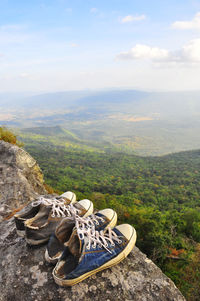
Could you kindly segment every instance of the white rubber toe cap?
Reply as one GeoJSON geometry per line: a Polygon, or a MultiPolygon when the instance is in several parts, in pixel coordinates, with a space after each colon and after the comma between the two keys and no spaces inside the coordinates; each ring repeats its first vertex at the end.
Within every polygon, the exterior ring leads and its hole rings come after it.
{"type": "Polygon", "coordinates": [[[136,235],[136,231],[135,230],[131,225],[127,224],[122,224],[117,226],[116,225],[116,229],[117,229],[125,236],[127,240],[130,240],[133,235],[136,235]]]}
{"type": "Polygon", "coordinates": [[[68,191],[64,193],[60,196],[63,197],[71,201],[71,203],[75,203],[76,201],[76,197],[75,193],[71,192],[72,191],[68,191]]]}
{"type": "Polygon", "coordinates": [[[84,199],[78,202],[86,211],[87,211],[85,215],[83,216],[86,217],[93,213],[93,204],[90,200],[86,199],[84,199]]]}
{"type": "Polygon", "coordinates": [[[110,220],[112,220],[114,216],[116,213],[113,209],[107,208],[109,209],[104,209],[99,211],[99,213],[103,215],[109,219],[110,220]]]}

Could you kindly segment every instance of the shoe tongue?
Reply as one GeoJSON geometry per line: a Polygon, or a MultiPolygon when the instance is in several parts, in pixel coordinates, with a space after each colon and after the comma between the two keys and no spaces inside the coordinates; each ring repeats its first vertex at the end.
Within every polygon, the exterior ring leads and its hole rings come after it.
{"type": "Polygon", "coordinates": [[[41,204],[40,207],[39,211],[40,215],[48,215],[49,214],[51,210],[51,206],[47,206],[43,204],[41,204]]]}
{"type": "Polygon", "coordinates": [[[77,232],[77,230],[74,230],[72,234],[68,243],[68,247],[72,255],[79,259],[81,255],[83,249],[83,245],[84,241],[79,239],[77,232]]]}
{"type": "Polygon", "coordinates": [[[64,244],[65,242],[69,240],[71,234],[74,226],[75,226],[75,220],[71,218],[64,218],[61,222],[57,228],[55,232],[55,234],[59,241],[64,244]]]}

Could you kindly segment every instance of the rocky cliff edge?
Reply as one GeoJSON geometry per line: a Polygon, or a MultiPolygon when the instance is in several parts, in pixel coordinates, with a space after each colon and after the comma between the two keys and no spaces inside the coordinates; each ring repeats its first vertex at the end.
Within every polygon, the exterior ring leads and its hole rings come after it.
{"type": "MultiPolygon", "coordinates": [[[[77,301],[96,300],[115,301],[119,300],[131,301],[184,301],[185,299],[172,281],[163,274],[161,270],[136,247],[133,250],[125,260],[116,266],[98,273],[71,288],[63,288],[56,285],[51,274],[53,267],[44,261],[44,256],[45,246],[35,248],[27,245],[24,239],[17,236],[13,217],[8,220],[0,222],[0,301],[48,301],[52,300],[61,301],[68,301],[72,300],[77,301]]],[[[0,211],[3,221],[3,216],[11,211],[18,206],[32,199],[39,194],[46,193],[43,184],[43,176],[35,160],[27,153],[23,150],[17,147],[4,142],[0,141],[0,211]]]]}

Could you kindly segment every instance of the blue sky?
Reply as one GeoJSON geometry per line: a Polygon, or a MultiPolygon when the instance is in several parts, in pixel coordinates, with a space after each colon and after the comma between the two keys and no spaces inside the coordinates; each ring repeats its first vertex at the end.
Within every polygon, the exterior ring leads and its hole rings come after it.
{"type": "Polygon", "coordinates": [[[115,0],[55,0],[41,1],[37,0],[29,1],[0,0],[0,92],[15,91],[45,92],[50,91],[91,89],[118,88],[129,88],[147,90],[199,90],[200,66],[200,1],[172,0],[147,1],[115,0]]]}

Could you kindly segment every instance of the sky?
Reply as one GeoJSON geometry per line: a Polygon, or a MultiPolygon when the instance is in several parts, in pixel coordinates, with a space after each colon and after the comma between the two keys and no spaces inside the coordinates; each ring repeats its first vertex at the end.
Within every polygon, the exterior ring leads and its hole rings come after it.
{"type": "Polygon", "coordinates": [[[72,90],[102,89],[125,88],[151,91],[200,90],[200,0],[112,0],[34,0],[30,1],[24,0],[0,0],[0,92],[29,92],[33,93],[72,90]]]}

